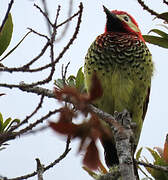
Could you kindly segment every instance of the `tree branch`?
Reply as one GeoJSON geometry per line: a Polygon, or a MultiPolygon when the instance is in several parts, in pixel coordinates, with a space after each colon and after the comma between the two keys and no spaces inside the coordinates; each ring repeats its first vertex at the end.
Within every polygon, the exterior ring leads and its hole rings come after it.
{"type": "MultiPolygon", "coordinates": [[[[65,158],[70,151],[71,149],[69,148],[70,142],[70,140],[68,136],[65,149],[63,153],[61,153],[63,154],[59,156],[55,161],[44,167],[44,172],[53,167],[58,163],[65,158]]],[[[37,175],[37,171],[33,171],[35,172],[26,175],[13,178],[6,178],[3,180],[20,180],[27,179],[36,175],[37,175]]]]}
{"type": "Polygon", "coordinates": [[[38,180],[43,180],[44,166],[44,164],[43,166],[38,158],[34,159],[36,160],[37,166],[37,172],[38,180]]]}
{"type": "MultiPolygon", "coordinates": [[[[68,21],[65,26],[61,34],[55,41],[58,42],[65,36],[68,29],[69,25],[70,22],[68,21]]],[[[70,0],[69,2],[69,6],[68,10],[69,8],[68,14],[68,18],[71,17],[72,12],[72,8],[73,0],[70,0]]],[[[56,26],[56,23],[55,24],[56,26]]]]}
{"type": "Polygon", "coordinates": [[[42,95],[40,99],[40,102],[39,103],[33,112],[25,118],[22,122],[15,126],[10,129],[9,132],[11,132],[18,128],[24,124],[27,123],[30,118],[37,113],[37,112],[42,106],[44,98],[44,95],[42,95]]]}
{"type": "Polygon", "coordinates": [[[117,118],[115,118],[111,115],[105,112],[104,112],[97,108],[91,105],[89,105],[90,110],[97,114],[100,118],[110,125],[111,128],[114,135],[116,146],[118,156],[119,160],[120,171],[122,178],[122,180],[135,180],[134,168],[133,157],[133,151],[134,151],[132,143],[132,135],[133,135],[130,124],[131,124],[131,119],[129,115],[128,117],[128,112],[126,111],[122,112],[124,113],[119,113],[117,118]],[[123,126],[118,122],[122,122],[124,123],[123,126]]]}
{"type": "MultiPolygon", "coordinates": [[[[143,6],[143,9],[150,13],[152,15],[156,16],[158,18],[162,19],[167,22],[167,19],[163,17],[160,16],[160,14],[153,10],[148,7],[144,2],[145,1],[139,0],[137,0],[138,2],[141,6],[142,8],[143,6]]],[[[166,1],[166,3],[167,3],[167,2],[166,1]]]]}
{"type": "Polygon", "coordinates": [[[166,166],[154,165],[150,163],[146,163],[139,161],[135,160],[136,163],[143,166],[152,168],[160,171],[164,171],[164,172],[168,173],[168,167],[166,166]]]}

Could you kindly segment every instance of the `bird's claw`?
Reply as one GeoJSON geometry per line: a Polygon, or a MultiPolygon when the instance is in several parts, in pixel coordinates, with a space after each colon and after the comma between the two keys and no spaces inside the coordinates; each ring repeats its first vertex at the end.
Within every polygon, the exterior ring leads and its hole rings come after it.
{"type": "Polygon", "coordinates": [[[124,108],[123,112],[119,112],[115,111],[114,113],[114,117],[116,120],[118,122],[125,127],[128,128],[130,127],[131,121],[130,113],[125,109],[124,108]]]}

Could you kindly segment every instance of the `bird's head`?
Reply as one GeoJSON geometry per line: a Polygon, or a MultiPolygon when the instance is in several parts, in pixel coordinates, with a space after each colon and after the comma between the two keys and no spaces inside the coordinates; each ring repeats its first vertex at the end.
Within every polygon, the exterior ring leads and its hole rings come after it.
{"type": "Polygon", "coordinates": [[[119,32],[128,33],[132,33],[137,35],[144,41],[140,30],[137,23],[132,16],[127,13],[128,12],[120,11],[116,10],[110,11],[104,6],[103,6],[105,14],[106,12],[107,20],[105,30],[105,32],[119,32]]]}

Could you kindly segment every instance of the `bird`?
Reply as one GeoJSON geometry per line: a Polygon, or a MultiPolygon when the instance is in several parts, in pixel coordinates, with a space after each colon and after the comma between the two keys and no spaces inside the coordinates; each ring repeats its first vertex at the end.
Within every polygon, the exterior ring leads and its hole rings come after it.
{"type": "MultiPolygon", "coordinates": [[[[104,11],[106,15],[106,23],[104,33],[97,36],[97,37],[90,46],[85,57],[84,70],[84,79],[86,88],[88,93],[92,85],[92,77],[95,72],[100,82],[103,93],[101,97],[93,102],[95,106],[103,111],[113,115],[115,111],[121,112],[125,109],[129,112],[131,117],[132,121],[136,123],[136,127],[133,131],[135,139],[135,150],[138,143],[143,123],[147,110],[150,95],[151,81],[153,74],[154,69],[154,65],[152,60],[152,56],[148,48],[142,35],[138,25],[134,18],[128,13],[123,11],[117,10],[113,10],[111,11],[104,6],[103,7],[104,11]]],[[[103,137],[100,139],[104,148],[105,160],[108,167],[110,167],[116,164],[119,164],[119,160],[118,158],[114,140],[109,140],[109,138],[103,137]]],[[[114,139],[112,134],[112,139],[114,139]]]]}

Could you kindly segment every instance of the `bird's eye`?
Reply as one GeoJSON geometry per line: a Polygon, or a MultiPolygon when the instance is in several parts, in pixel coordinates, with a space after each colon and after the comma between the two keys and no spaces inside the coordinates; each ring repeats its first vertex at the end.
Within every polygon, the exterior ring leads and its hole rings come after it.
{"type": "Polygon", "coordinates": [[[124,19],[127,23],[129,20],[130,19],[126,16],[124,16],[124,19]]]}

